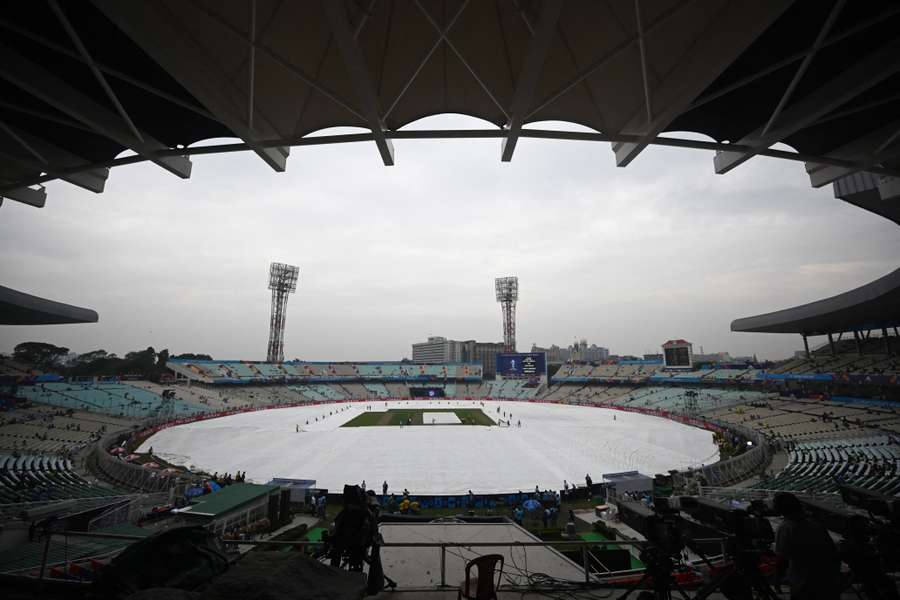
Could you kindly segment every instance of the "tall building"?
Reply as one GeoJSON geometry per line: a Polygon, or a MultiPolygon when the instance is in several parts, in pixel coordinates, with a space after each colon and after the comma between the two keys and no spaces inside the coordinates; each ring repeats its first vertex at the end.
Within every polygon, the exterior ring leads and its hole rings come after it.
{"type": "Polygon", "coordinates": [[[415,362],[428,363],[452,363],[465,362],[462,356],[462,342],[451,340],[438,336],[428,337],[427,342],[415,343],[412,346],[412,359],[415,362]]]}
{"type": "Polygon", "coordinates": [[[422,363],[481,363],[484,377],[492,378],[496,372],[496,355],[504,351],[504,344],[500,342],[478,342],[474,340],[461,341],[453,340],[438,336],[428,337],[427,341],[412,344],[412,361],[422,363]]]}
{"type": "Polygon", "coordinates": [[[493,378],[496,374],[496,359],[497,355],[505,352],[505,344],[501,342],[479,342],[470,340],[460,343],[464,345],[463,354],[464,358],[463,362],[473,362],[482,364],[483,377],[488,378],[493,378]]]}

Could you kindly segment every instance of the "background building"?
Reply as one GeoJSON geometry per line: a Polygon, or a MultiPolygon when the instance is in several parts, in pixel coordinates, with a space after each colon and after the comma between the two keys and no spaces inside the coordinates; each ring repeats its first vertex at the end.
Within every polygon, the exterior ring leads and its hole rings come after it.
{"type": "Polygon", "coordinates": [[[609,349],[604,347],[600,347],[595,344],[588,345],[587,340],[583,339],[563,349],[557,345],[552,345],[548,348],[540,347],[533,344],[531,352],[542,352],[546,354],[548,363],[560,363],[572,361],[601,363],[608,361],[610,357],[609,349]]]}
{"type": "Polygon", "coordinates": [[[464,358],[463,362],[470,362],[481,363],[483,370],[483,378],[494,378],[496,375],[496,356],[505,351],[505,345],[501,342],[479,342],[472,340],[460,343],[464,344],[464,358]]]}
{"type": "Polygon", "coordinates": [[[412,344],[412,359],[415,362],[426,363],[453,363],[464,362],[461,352],[462,342],[447,339],[439,336],[428,337],[427,342],[416,343],[412,344]]]}
{"type": "Polygon", "coordinates": [[[496,375],[496,355],[504,351],[504,344],[500,342],[479,342],[474,340],[458,341],[439,336],[431,336],[424,342],[412,344],[412,361],[419,363],[480,363],[483,368],[483,377],[492,378],[496,375]]]}

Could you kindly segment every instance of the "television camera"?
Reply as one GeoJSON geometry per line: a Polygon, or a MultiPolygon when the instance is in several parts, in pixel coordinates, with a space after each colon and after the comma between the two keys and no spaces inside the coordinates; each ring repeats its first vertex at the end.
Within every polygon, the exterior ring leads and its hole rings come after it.
{"type": "MultiPolygon", "coordinates": [[[[758,567],[771,553],[774,532],[766,517],[775,514],[761,502],[754,502],[746,509],[740,509],[711,499],[688,496],[655,498],[652,509],[636,503],[619,503],[619,513],[622,521],[643,535],[649,543],[641,553],[641,559],[647,566],[647,576],[653,583],[653,598],[669,599],[673,588],[686,595],[677,585],[673,574],[676,570],[688,568],[680,559],[687,548],[702,558],[709,566],[713,566],[707,556],[712,550],[721,547],[728,564],[718,570],[716,576],[696,592],[695,598],[706,598],[715,591],[720,591],[731,600],[743,600],[755,597],[777,599],[758,567]],[[725,545],[700,543],[694,540],[703,537],[722,537],[725,545]]],[[[630,589],[620,598],[627,598],[630,589]]]]}
{"type": "Polygon", "coordinates": [[[900,499],[883,495],[854,486],[841,485],[838,490],[846,504],[864,510],[867,514],[837,507],[832,504],[810,499],[799,499],[804,511],[813,519],[843,537],[838,546],[840,558],[850,569],[848,586],[858,586],[857,595],[874,600],[896,600],[900,597],[895,582],[886,574],[900,570],[900,499]]]}
{"type": "Polygon", "coordinates": [[[635,585],[628,589],[618,599],[624,600],[633,592],[649,581],[652,585],[652,592],[641,592],[645,596],[649,595],[658,600],[669,600],[672,596],[672,589],[676,589],[684,596],[684,591],[678,586],[674,571],[686,568],[681,558],[687,542],[683,534],[682,519],[679,513],[680,504],[667,498],[657,498],[652,508],[637,502],[622,502],[618,504],[619,516],[623,523],[642,534],[649,543],[641,548],[639,557],[646,567],[645,575],[635,585]]]}
{"type": "Polygon", "coordinates": [[[397,584],[384,574],[381,561],[380,548],[384,542],[378,530],[380,507],[373,491],[365,492],[357,485],[345,485],[343,491],[343,508],[335,518],[333,530],[323,533],[322,539],[324,548],[321,555],[327,557],[331,565],[351,571],[362,572],[364,564],[368,564],[367,590],[371,594],[377,593],[386,587],[394,588],[397,584]]]}

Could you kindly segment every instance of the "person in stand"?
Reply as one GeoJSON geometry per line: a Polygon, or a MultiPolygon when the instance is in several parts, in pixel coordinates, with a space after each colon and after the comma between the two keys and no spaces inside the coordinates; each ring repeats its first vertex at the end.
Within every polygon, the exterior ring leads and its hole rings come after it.
{"type": "Polygon", "coordinates": [[[787,573],[791,591],[791,600],[837,600],[840,596],[840,561],[837,549],[827,530],[820,524],[807,519],[800,502],[792,493],[780,492],[774,495],[774,509],[785,518],[776,533],[775,547],[776,559],[776,575],[779,582],[787,573]]]}
{"type": "Polygon", "coordinates": [[[513,512],[513,520],[517,525],[522,526],[524,518],[524,512],[522,508],[517,506],[513,512]]]}

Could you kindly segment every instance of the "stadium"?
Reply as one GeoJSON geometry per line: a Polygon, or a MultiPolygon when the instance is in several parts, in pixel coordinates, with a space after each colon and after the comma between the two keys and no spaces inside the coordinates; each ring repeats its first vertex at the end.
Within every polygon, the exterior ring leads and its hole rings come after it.
{"type": "MultiPolygon", "coordinates": [[[[271,262],[267,290],[271,303],[266,360],[230,359],[147,349],[118,357],[100,350],[63,364],[64,347],[25,341],[0,362],[0,585],[13,598],[147,598],[184,596],[478,598],[551,597],[752,598],[804,597],[895,598],[900,567],[900,269],[845,293],[777,311],[733,319],[731,331],[801,338],[805,350],[782,362],[705,355],[684,339],[663,340],[647,355],[598,356],[575,343],[567,357],[536,347],[524,353],[516,340],[519,279],[508,275],[484,283],[495,292],[502,343],[433,339],[412,345],[412,359],[351,362],[285,359],[287,308],[298,289],[298,266],[271,262]],[[787,531],[820,537],[797,550],[784,541],[787,531]],[[820,574],[818,585],[797,579],[803,564],[820,574]]],[[[291,148],[366,143],[385,166],[394,165],[394,140],[497,139],[506,163],[529,138],[611,144],[617,166],[626,166],[649,146],[715,151],[714,172],[725,174],[756,156],[804,163],[812,187],[832,186],[835,199],[898,224],[900,12],[891,2],[567,2],[277,2],[49,2],[1,8],[0,78],[9,85],[0,109],[0,199],[52,212],[45,184],[59,181],[100,194],[122,166],[138,164],[189,179],[194,155],[245,152],[275,171],[285,171],[291,148]],[[446,112],[479,117],[491,127],[435,131],[405,127],[419,119],[446,112]],[[563,121],[591,131],[537,128],[545,121],[563,121]],[[339,126],[363,128],[363,133],[316,134],[339,126]]],[[[87,328],[101,318],[94,310],[0,286],[0,324],[87,328]]]]}

